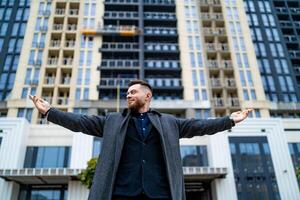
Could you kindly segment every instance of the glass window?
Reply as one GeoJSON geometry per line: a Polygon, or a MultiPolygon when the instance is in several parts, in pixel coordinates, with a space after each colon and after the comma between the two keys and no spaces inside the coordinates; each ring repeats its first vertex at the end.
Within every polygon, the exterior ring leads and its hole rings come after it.
{"type": "Polygon", "coordinates": [[[197,86],[198,85],[197,78],[196,70],[192,70],[192,74],[193,86],[197,86]]]}
{"type": "Polygon", "coordinates": [[[197,53],[198,65],[198,67],[202,68],[203,66],[202,58],[202,54],[201,53],[197,53]]]}
{"type": "Polygon", "coordinates": [[[76,100],[80,100],[81,93],[81,89],[79,88],[76,89],[75,98],[76,100]]]}
{"type": "Polygon", "coordinates": [[[205,86],[205,77],[203,69],[202,71],[201,69],[199,73],[200,77],[200,82],[201,86],[205,86]]]}
{"type": "Polygon", "coordinates": [[[200,100],[199,93],[198,89],[194,89],[194,99],[195,101],[199,101],[200,100]]]}
{"type": "Polygon", "coordinates": [[[196,67],[195,56],[193,52],[191,52],[190,55],[190,59],[191,65],[192,67],[196,67]]]}
{"type": "Polygon", "coordinates": [[[32,69],[31,68],[27,68],[26,73],[25,80],[25,84],[30,84],[31,76],[32,69]]]}
{"type": "Polygon", "coordinates": [[[85,78],[85,85],[89,85],[90,83],[90,69],[86,69],[85,78]]]}
{"type": "Polygon", "coordinates": [[[89,15],[89,3],[85,3],[84,8],[84,15],[87,16],[89,15]]]}
{"type": "Polygon", "coordinates": [[[270,21],[270,25],[274,27],[276,26],[275,22],[274,17],[272,14],[268,14],[268,17],[270,21]]]}
{"type": "Polygon", "coordinates": [[[19,55],[15,55],[13,62],[12,68],[15,72],[17,69],[19,61],[19,57],[21,57],[19,55]]]}
{"type": "Polygon", "coordinates": [[[268,19],[266,14],[262,14],[261,16],[263,21],[264,26],[269,26],[269,24],[268,19]]]}
{"type": "Polygon", "coordinates": [[[95,16],[96,8],[96,3],[92,3],[91,6],[91,16],[95,16]]]}
{"type": "Polygon", "coordinates": [[[2,23],[1,30],[1,34],[0,32],[1,36],[5,36],[7,31],[8,25],[8,23],[2,23]]]}
{"type": "Polygon", "coordinates": [[[28,20],[29,14],[29,8],[27,8],[24,10],[23,19],[24,20],[28,20]]]}
{"type": "Polygon", "coordinates": [[[12,9],[11,8],[7,8],[6,11],[4,18],[4,20],[9,20],[11,15],[12,9]]]}
{"type": "Polygon", "coordinates": [[[24,87],[26,88],[23,88],[21,96],[21,99],[26,99],[28,96],[27,97],[28,93],[28,88],[24,87]]]}
{"type": "Polygon", "coordinates": [[[91,66],[92,60],[92,51],[88,51],[87,53],[87,57],[86,64],[87,66],[91,66]]]}
{"type": "Polygon", "coordinates": [[[78,69],[77,74],[77,85],[81,85],[82,83],[82,69],[78,69]]]}
{"type": "Polygon", "coordinates": [[[271,91],[275,92],[275,84],[272,76],[267,76],[267,78],[269,85],[271,91]]]}
{"type": "Polygon", "coordinates": [[[202,100],[208,100],[207,93],[208,92],[204,89],[200,90],[202,91],[202,100]]]}
{"type": "Polygon", "coordinates": [[[59,146],[55,147],[50,147],[46,146],[48,147],[27,147],[26,155],[25,157],[24,168],[63,168],[69,167],[70,155],[70,147],[64,147],[59,146]]]}
{"type": "Polygon", "coordinates": [[[275,67],[277,73],[280,74],[282,73],[280,62],[278,59],[274,59],[274,63],[275,67]]]}
{"type": "Polygon", "coordinates": [[[180,145],[180,151],[182,160],[182,164],[184,167],[201,166],[209,166],[207,154],[207,147],[205,146],[200,146],[184,145],[180,145]]]}
{"type": "Polygon", "coordinates": [[[249,100],[249,97],[247,89],[243,89],[243,92],[244,100],[249,100]]]}
{"type": "Polygon", "coordinates": [[[243,70],[239,70],[240,78],[242,85],[244,88],[246,85],[246,83],[244,74],[243,70]]]}
{"type": "Polygon", "coordinates": [[[86,100],[89,99],[89,88],[84,88],[83,100],[84,99],[86,100]]]}
{"type": "Polygon", "coordinates": [[[251,89],[251,96],[252,100],[256,100],[257,98],[256,99],[256,94],[254,89],[251,89]]]}
{"type": "Polygon", "coordinates": [[[79,65],[82,66],[84,65],[84,55],[85,57],[84,51],[80,51],[80,54],[79,65]]]}
{"type": "Polygon", "coordinates": [[[0,79],[0,89],[4,89],[5,87],[8,75],[9,74],[5,73],[2,72],[0,79]]]}
{"type": "Polygon", "coordinates": [[[253,83],[251,71],[247,70],[247,77],[249,85],[249,86],[253,87],[254,86],[253,83]]]}
{"type": "Polygon", "coordinates": [[[243,58],[244,64],[246,68],[249,68],[249,64],[248,57],[246,53],[243,53],[243,58]]]}
{"type": "Polygon", "coordinates": [[[3,70],[4,68],[4,71],[8,71],[11,65],[12,57],[12,55],[7,55],[5,61],[4,66],[3,70]]]}
{"type": "Polygon", "coordinates": [[[22,23],[20,27],[19,35],[25,35],[26,25],[26,23],[22,23]]]}
{"type": "Polygon", "coordinates": [[[295,90],[293,82],[290,76],[286,76],[287,86],[289,90],[290,91],[294,92],[295,90]]]}

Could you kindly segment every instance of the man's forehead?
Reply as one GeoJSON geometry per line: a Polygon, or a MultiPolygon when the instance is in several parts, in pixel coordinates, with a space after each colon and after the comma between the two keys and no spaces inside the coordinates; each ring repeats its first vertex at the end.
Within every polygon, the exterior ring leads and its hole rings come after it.
{"type": "Polygon", "coordinates": [[[135,84],[131,86],[128,88],[128,91],[141,89],[141,85],[139,84],[135,84]]]}

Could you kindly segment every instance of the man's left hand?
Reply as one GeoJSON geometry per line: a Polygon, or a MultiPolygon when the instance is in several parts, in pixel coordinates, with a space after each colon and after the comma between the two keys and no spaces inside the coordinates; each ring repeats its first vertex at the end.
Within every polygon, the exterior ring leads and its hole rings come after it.
{"type": "Polygon", "coordinates": [[[249,113],[253,111],[253,109],[245,109],[247,110],[234,112],[230,115],[230,118],[234,120],[235,124],[240,122],[244,120],[244,119],[248,117],[249,113]]]}

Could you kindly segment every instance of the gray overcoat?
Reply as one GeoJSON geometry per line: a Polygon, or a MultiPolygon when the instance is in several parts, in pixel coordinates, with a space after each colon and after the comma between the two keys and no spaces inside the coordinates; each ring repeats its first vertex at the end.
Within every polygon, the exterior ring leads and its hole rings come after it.
{"type": "MultiPolygon", "coordinates": [[[[62,126],[75,132],[81,132],[92,136],[103,137],[102,150],[101,148],[100,160],[97,165],[91,189],[88,200],[110,200],[113,192],[114,182],[120,159],[128,124],[130,117],[130,112],[126,109],[121,113],[113,113],[109,114],[105,117],[99,116],[92,116],[63,112],[51,107],[47,119],[54,123],[62,126]]],[[[197,119],[180,119],[168,114],[162,114],[152,109],[148,115],[152,124],[158,131],[160,135],[161,143],[166,166],[167,175],[171,192],[172,200],[185,200],[184,184],[179,142],[179,138],[190,138],[194,136],[209,135],[232,128],[231,120],[228,116],[220,118],[203,120],[197,119]]]]}

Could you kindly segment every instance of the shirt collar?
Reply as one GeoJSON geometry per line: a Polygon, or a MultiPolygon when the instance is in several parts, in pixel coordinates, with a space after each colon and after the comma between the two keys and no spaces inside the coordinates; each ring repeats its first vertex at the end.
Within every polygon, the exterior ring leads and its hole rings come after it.
{"type": "MultiPolygon", "coordinates": [[[[158,111],[154,109],[150,108],[148,112],[145,113],[149,113],[158,114],[156,115],[161,116],[161,113],[158,111]]],[[[131,115],[131,111],[127,108],[126,108],[122,111],[122,115],[125,116],[126,116],[129,111],[131,115]]]]}

